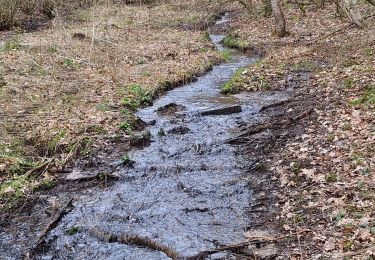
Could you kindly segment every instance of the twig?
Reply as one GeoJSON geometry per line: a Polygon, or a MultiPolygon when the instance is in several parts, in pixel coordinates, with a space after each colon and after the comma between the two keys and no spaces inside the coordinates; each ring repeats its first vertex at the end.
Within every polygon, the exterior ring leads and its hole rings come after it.
{"type": "MultiPolygon", "coordinates": [[[[350,23],[326,35],[324,35],[313,40],[306,44],[309,45],[310,45],[317,42],[327,38],[335,34],[340,32],[345,29],[350,28],[352,25],[352,23],[350,23]]],[[[363,18],[365,20],[366,20],[375,16],[375,14],[371,14],[363,18]]],[[[345,7],[344,10],[346,10],[345,7]]]]}
{"type": "Polygon", "coordinates": [[[290,100],[282,100],[282,101],[274,103],[267,105],[264,106],[260,108],[259,112],[261,112],[269,108],[277,106],[281,106],[285,104],[285,103],[289,101],[290,100]]]}
{"type": "MultiPolygon", "coordinates": [[[[304,260],[302,248],[300,239],[300,235],[298,234],[296,235],[297,239],[299,248],[301,259],[299,260],[304,260]]],[[[296,223],[296,221],[294,221],[294,225],[296,226],[296,229],[298,229],[298,227],[296,223]]]]}
{"type": "Polygon", "coordinates": [[[46,170],[55,159],[55,157],[52,158],[40,165],[32,169],[27,172],[26,172],[25,176],[28,177],[30,177],[37,172],[46,170]]]}
{"type": "Polygon", "coordinates": [[[286,1],[286,3],[300,5],[314,5],[314,3],[299,2],[295,1],[286,1]]]}
{"type": "Polygon", "coordinates": [[[288,237],[297,235],[298,236],[303,233],[310,232],[312,231],[309,229],[304,229],[291,234],[281,236],[274,238],[263,236],[258,236],[250,238],[248,241],[243,242],[235,244],[227,245],[214,249],[200,252],[200,253],[192,257],[188,258],[190,260],[198,260],[207,258],[210,255],[221,252],[226,251],[231,251],[240,249],[246,246],[248,246],[252,244],[267,243],[274,243],[278,241],[288,237]]]}
{"type": "Polygon", "coordinates": [[[335,255],[325,255],[328,257],[332,259],[343,259],[347,257],[351,257],[362,254],[366,253],[366,251],[371,250],[375,250],[375,247],[370,247],[368,248],[367,248],[353,252],[340,253],[335,255]]]}
{"type": "Polygon", "coordinates": [[[294,122],[299,120],[311,114],[314,110],[313,108],[309,108],[309,109],[305,111],[293,118],[290,118],[291,121],[294,122]]]}
{"type": "Polygon", "coordinates": [[[345,29],[350,28],[351,24],[348,24],[344,26],[326,35],[324,35],[313,40],[306,44],[309,45],[310,45],[317,42],[327,38],[331,36],[344,30],[345,29]]]}

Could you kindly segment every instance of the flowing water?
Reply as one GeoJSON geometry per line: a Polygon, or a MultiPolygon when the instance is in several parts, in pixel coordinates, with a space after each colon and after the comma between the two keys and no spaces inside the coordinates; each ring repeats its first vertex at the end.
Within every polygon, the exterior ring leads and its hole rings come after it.
{"type": "MultiPolygon", "coordinates": [[[[153,139],[148,147],[132,151],[128,156],[136,163],[131,167],[123,167],[117,174],[122,177],[112,186],[106,190],[94,189],[74,198],[74,209],[61,220],[57,227],[50,232],[47,239],[49,246],[46,252],[41,253],[40,258],[47,259],[169,259],[168,253],[150,246],[131,243],[131,241],[115,241],[107,236],[125,236],[142,239],[174,252],[178,257],[185,258],[191,257],[204,250],[215,248],[218,245],[240,242],[244,240],[243,232],[250,226],[249,209],[252,197],[245,171],[246,167],[250,163],[236,153],[235,148],[224,142],[238,133],[244,123],[261,121],[258,112],[262,105],[276,102],[286,97],[280,94],[263,94],[257,93],[225,96],[220,93],[220,84],[230,79],[235,70],[252,63],[257,60],[235,50],[230,50],[232,58],[230,62],[215,66],[213,70],[202,76],[195,82],[170,91],[151,106],[139,111],[138,116],[146,122],[155,122],[149,129],[153,139]],[[200,111],[215,107],[241,105],[243,112],[227,115],[202,116],[200,111]],[[177,104],[179,109],[175,113],[161,114],[158,109],[172,103],[177,104]]],[[[220,43],[223,37],[219,35],[210,35],[211,39],[219,50],[225,49],[220,43]]]]}

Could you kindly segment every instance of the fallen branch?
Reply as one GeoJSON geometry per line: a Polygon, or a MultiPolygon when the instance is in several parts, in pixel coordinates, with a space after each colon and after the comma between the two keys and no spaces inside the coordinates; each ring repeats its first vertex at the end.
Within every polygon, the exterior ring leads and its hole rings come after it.
{"type": "Polygon", "coordinates": [[[314,3],[302,2],[292,1],[288,1],[285,3],[300,5],[314,5],[314,3]]]}
{"type": "Polygon", "coordinates": [[[73,202],[73,198],[71,198],[61,209],[60,211],[55,214],[51,221],[44,229],[41,233],[35,246],[30,249],[29,250],[25,255],[24,259],[32,259],[36,252],[41,249],[45,242],[45,240],[49,232],[56,227],[63,217],[64,216],[71,211],[73,207],[72,202],[73,202]]]}
{"type": "Polygon", "coordinates": [[[310,45],[317,42],[327,38],[344,30],[345,29],[346,29],[350,28],[351,24],[348,24],[344,26],[326,35],[324,35],[313,40],[307,43],[307,45],[310,45]]]}
{"type": "MultiPolygon", "coordinates": [[[[310,45],[317,42],[327,38],[331,36],[344,30],[345,29],[349,29],[352,25],[352,23],[350,23],[346,25],[326,35],[324,35],[313,40],[306,44],[309,45],[310,45]]],[[[363,20],[366,20],[375,16],[375,14],[371,14],[373,15],[369,15],[363,18],[363,20]]]]}
{"type": "Polygon", "coordinates": [[[56,158],[52,158],[50,159],[36,167],[32,169],[27,172],[26,172],[25,176],[27,177],[31,177],[32,175],[37,174],[44,171],[49,168],[49,167],[51,164],[55,159],[56,158]]]}
{"type": "Polygon", "coordinates": [[[275,243],[280,240],[293,236],[298,236],[303,233],[310,232],[312,231],[310,229],[306,229],[290,234],[281,236],[274,238],[262,236],[251,237],[248,241],[243,242],[235,244],[227,245],[214,249],[200,252],[200,253],[192,257],[186,259],[192,260],[196,260],[205,259],[210,255],[226,251],[235,251],[250,245],[252,244],[271,243],[275,243]]]}
{"type": "Polygon", "coordinates": [[[371,251],[375,250],[375,247],[370,247],[368,248],[364,248],[366,249],[359,250],[355,252],[350,252],[340,253],[333,255],[326,255],[326,257],[329,257],[331,259],[343,259],[348,258],[362,254],[364,254],[368,251],[371,250],[371,251]]]}
{"type": "Polygon", "coordinates": [[[285,104],[288,100],[284,100],[279,102],[278,102],[267,105],[260,108],[259,112],[261,112],[268,109],[272,107],[281,106],[285,104]]]}
{"type": "Polygon", "coordinates": [[[298,121],[307,116],[311,114],[314,110],[313,108],[309,108],[309,109],[305,111],[293,118],[290,118],[291,122],[293,122],[298,121]]]}

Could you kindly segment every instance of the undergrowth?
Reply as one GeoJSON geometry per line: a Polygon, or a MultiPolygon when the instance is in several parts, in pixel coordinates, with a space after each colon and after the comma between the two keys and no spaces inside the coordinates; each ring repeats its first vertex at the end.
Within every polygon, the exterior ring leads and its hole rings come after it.
{"type": "Polygon", "coordinates": [[[241,89],[243,82],[242,73],[246,70],[243,68],[238,68],[234,73],[231,79],[223,84],[221,87],[221,91],[219,91],[223,94],[233,94],[238,93],[241,89]]]}
{"type": "Polygon", "coordinates": [[[230,34],[229,33],[222,41],[223,45],[226,47],[230,48],[234,48],[242,50],[245,50],[250,47],[250,43],[246,41],[246,40],[234,35],[230,34]]]}

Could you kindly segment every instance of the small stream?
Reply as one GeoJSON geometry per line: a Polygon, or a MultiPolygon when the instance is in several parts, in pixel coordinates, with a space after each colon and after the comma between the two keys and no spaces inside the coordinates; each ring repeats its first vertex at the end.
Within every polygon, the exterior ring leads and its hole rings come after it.
{"type": "MultiPolygon", "coordinates": [[[[244,124],[260,121],[259,110],[263,105],[273,103],[286,98],[285,94],[268,94],[256,93],[224,96],[220,94],[220,84],[230,79],[235,70],[255,62],[257,58],[251,58],[236,50],[230,50],[233,59],[227,63],[215,66],[212,70],[194,82],[168,92],[151,106],[141,110],[136,114],[145,122],[155,122],[148,129],[152,136],[152,142],[148,147],[132,151],[129,156],[136,163],[131,167],[125,167],[117,173],[121,178],[112,186],[106,190],[92,190],[75,198],[73,210],[63,218],[56,228],[51,231],[48,236],[49,249],[40,256],[41,259],[171,259],[164,251],[147,246],[141,246],[130,243],[119,243],[93,235],[92,229],[108,235],[140,237],[169,249],[182,258],[192,257],[202,251],[214,248],[220,245],[235,243],[244,241],[243,233],[247,230],[251,222],[249,211],[252,196],[244,170],[250,163],[236,153],[236,148],[225,143],[226,140],[238,134],[244,124]],[[216,107],[241,105],[243,112],[227,115],[201,116],[200,111],[216,107]],[[173,113],[161,114],[158,109],[172,103],[177,104],[179,109],[173,113]]],[[[225,49],[220,43],[224,36],[210,35],[212,41],[219,50],[225,49]]],[[[225,17],[219,23],[226,22],[225,17]]]]}

